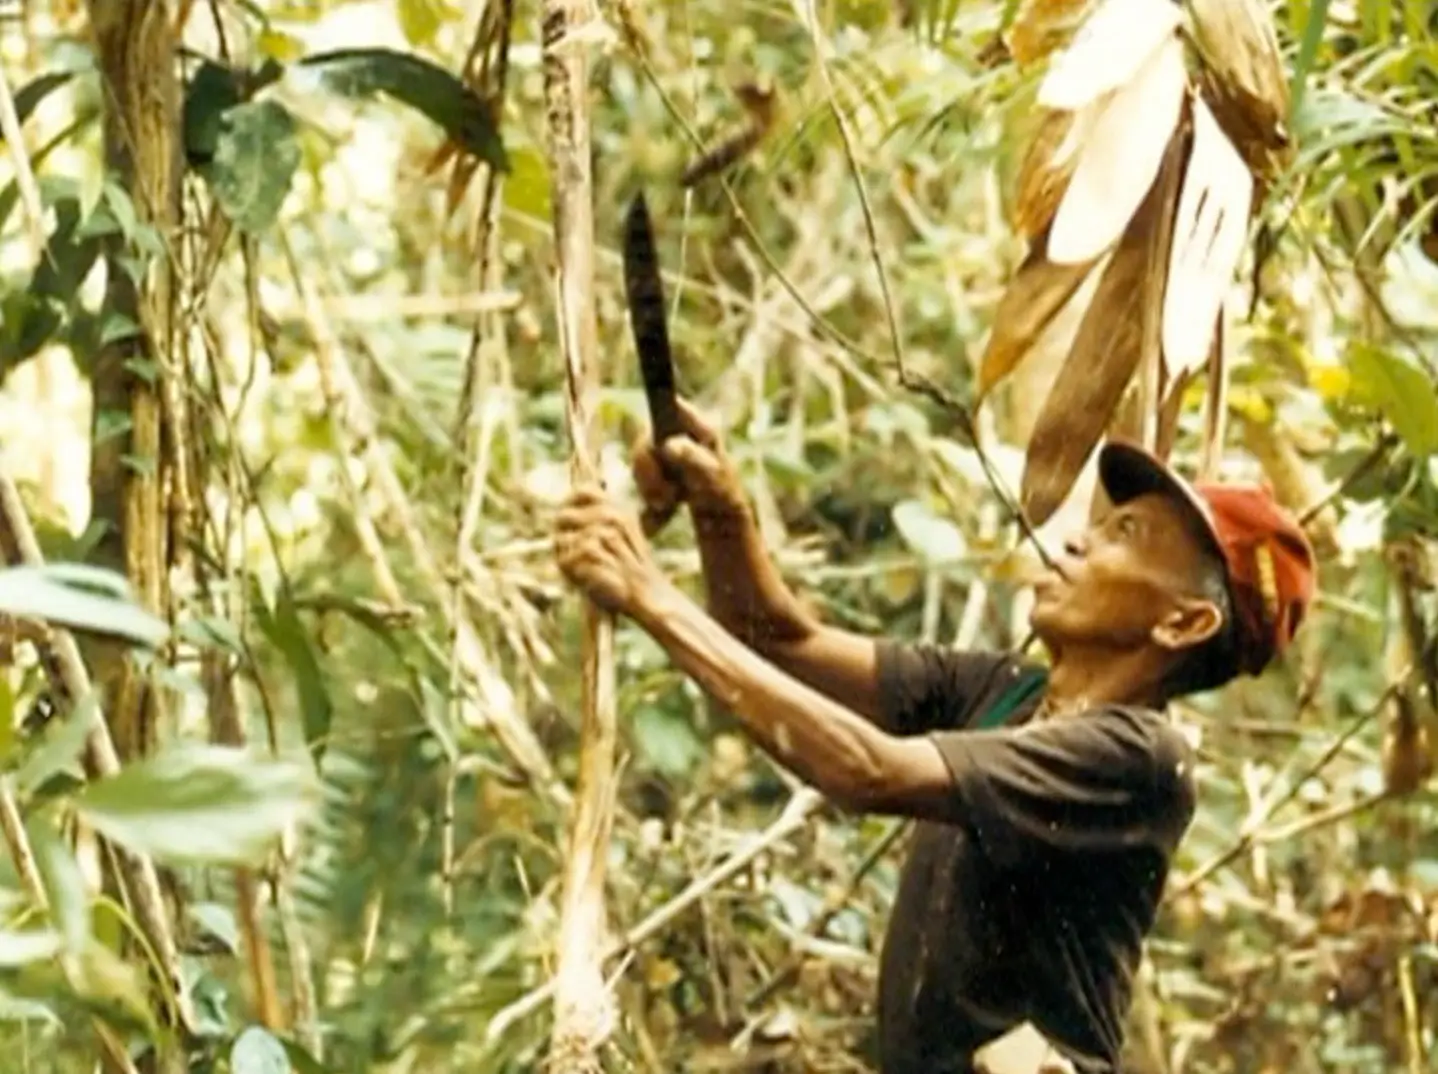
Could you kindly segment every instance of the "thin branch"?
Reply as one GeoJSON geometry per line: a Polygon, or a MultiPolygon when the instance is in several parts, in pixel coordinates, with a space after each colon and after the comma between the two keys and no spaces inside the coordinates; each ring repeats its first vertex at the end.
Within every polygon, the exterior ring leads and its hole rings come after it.
{"type": "Polygon", "coordinates": [[[0,65],[0,133],[6,142],[16,175],[15,181],[25,212],[26,233],[32,248],[32,254],[37,264],[45,257],[46,240],[43,203],[36,178],[23,139],[23,132],[8,79],[5,74],[3,65],[0,65]]]}
{"type": "MultiPolygon", "coordinates": [[[[767,828],[752,836],[711,871],[695,879],[678,894],[645,917],[605,950],[603,960],[607,962],[622,955],[627,955],[658,934],[707,895],[749,866],[758,857],[803,828],[811,815],[823,805],[822,795],[808,788],[802,788],[792,796],[778,818],[767,828]]],[[[484,1035],[485,1047],[491,1047],[516,1024],[537,1011],[554,996],[556,982],[552,980],[499,1010],[487,1025],[484,1035]]]]}

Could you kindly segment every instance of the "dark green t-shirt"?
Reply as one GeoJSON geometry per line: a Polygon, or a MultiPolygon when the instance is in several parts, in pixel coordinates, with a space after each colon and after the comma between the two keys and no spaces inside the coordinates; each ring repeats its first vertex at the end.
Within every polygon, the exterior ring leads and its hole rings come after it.
{"type": "Polygon", "coordinates": [[[1044,692],[1042,670],[1000,654],[958,652],[930,646],[881,643],[877,654],[885,724],[898,734],[930,734],[954,775],[951,817],[918,825],[905,863],[880,962],[879,1031],[882,1074],[968,1074],[973,1051],[1027,1019],[1042,1032],[1085,1074],[1116,1072],[1133,977],[1165,883],[1172,855],[1193,817],[1195,798],[1190,744],[1159,713],[1137,707],[1107,706],[1064,718],[1029,722],[1044,692]]]}

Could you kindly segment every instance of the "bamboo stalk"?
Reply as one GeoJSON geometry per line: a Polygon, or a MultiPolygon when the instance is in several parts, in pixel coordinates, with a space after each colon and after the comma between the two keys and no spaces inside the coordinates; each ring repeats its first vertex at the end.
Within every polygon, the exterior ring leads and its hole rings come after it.
{"type": "MultiPolygon", "coordinates": [[[[605,859],[614,817],[616,726],[612,619],[586,602],[582,646],[582,706],[580,762],[573,820],[562,891],[551,1067],[558,1074],[587,1074],[601,1070],[599,1053],[613,1022],[613,999],[601,975],[605,941],[605,859]]],[[[542,42],[548,154],[554,192],[553,217],[557,255],[556,316],[566,371],[566,411],[572,447],[571,468],[574,479],[599,479],[594,399],[598,392],[597,332],[593,301],[594,245],[586,30],[597,14],[588,0],[546,0],[543,9],[542,42]]]]}

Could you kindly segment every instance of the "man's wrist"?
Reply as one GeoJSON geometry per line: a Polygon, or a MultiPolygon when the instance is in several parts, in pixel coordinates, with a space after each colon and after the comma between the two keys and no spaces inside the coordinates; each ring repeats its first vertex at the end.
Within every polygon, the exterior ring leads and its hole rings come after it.
{"type": "Polygon", "coordinates": [[[655,625],[662,622],[676,611],[684,598],[673,582],[659,571],[655,571],[637,591],[631,618],[649,633],[653,634],[655,625]]]}

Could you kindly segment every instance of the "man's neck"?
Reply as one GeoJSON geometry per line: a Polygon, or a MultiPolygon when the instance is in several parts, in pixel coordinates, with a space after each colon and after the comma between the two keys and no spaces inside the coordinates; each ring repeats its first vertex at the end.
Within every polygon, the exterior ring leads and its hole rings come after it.
{"type": "Polygon", "coordinates": [[[1164,705],[1160,674],[1155,672],[1146,654],[1088,653],[1065,651],[1055,654],[1049,671],[1044,708],[1049,716],[1071,715],[1102,704],[1143,705],[1157,709],[1164,705]]]}

